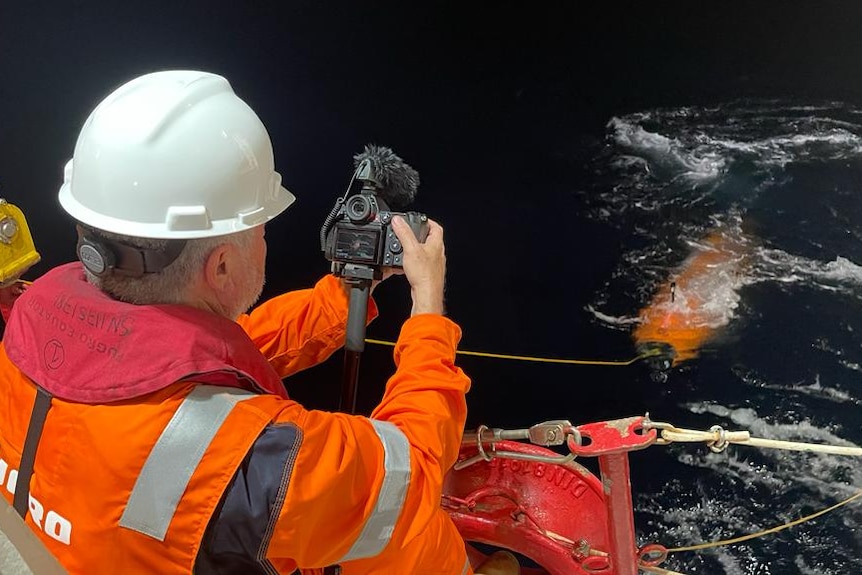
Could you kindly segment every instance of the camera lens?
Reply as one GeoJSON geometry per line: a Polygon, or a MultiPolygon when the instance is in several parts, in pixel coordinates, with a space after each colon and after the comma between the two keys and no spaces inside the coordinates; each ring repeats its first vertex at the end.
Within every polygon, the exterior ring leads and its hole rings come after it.
{"type": "Polygon", "coordinates": [[[357,195],[352,197],[348,200],[345,208],[347,217],[354,223],[360,224],[365,223],[373,219],[376,214],[374,202],[369,197],[362,195],[357,195]]]}

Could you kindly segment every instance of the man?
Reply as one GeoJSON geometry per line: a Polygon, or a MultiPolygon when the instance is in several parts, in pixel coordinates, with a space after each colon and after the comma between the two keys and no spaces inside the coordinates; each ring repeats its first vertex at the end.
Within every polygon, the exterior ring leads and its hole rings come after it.
{"type": "Polygon", "coordinates": [[[460,328],[442,315],[445,260],[442,228],[432,221],[426,242],[421,245],[403,220],[392,224],[404,247],[403,270],[411,286],[412,316],[404,324],[394,353],[397,369],[370,418],[308,410],[288,398],[280,379],[324,360],[343,344],[347,299],[339,279],[325,276],[313,289],[281,295],[244,314],[262,292],[266,251],[264,225],[294,202],[274,167],[270,140],[262,123],[222,77],[201,72],[171,71],[145,75],[118,88],[95,109],[82,128],[58,198],[63,207],[78,223],[80,261],[47,272],[23,294],[12,312],[0,358],[0,491],[25,514],[27,523],[70,573],[290,573],[299,568],[308,573],[338,563],[345,573],[470,573],[463,542],[439,503],[443,475],[457,458],[470,380],[453,364],[460,328]]]}

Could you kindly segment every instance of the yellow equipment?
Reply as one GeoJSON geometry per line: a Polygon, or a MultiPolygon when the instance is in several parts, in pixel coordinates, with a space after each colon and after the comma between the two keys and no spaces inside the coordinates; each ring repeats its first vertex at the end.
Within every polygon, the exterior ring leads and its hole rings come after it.
{"type": "Polygon", "coordinates": [[[31,267],[40,261],[41,257],[36,250],[32,236],[23,213],[18,207],[0,198],[0,288],[5,287],[15,282],[31,267]]]}

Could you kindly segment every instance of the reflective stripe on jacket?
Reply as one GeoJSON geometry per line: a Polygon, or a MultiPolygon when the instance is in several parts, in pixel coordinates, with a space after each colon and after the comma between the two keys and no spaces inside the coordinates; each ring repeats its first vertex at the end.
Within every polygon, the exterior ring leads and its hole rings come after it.
{"type": "MultiPolygon", "coordinates": [[[[71,573],[283,573],[342,562],[345,573],[393,573],[444,573],[469,572],[462,540],[439,504],[443,472],[455,461],[466,412],[464,397],[470,382],[452,361],[460,333],[456,325],[437,315],[410,318],[405,324],[395,350],[397,369],[371,418],[304,410],[298,403],[272,395],[257,395],[237,386],[226,387],[179,382],[140,397],[106,403],[82,403],[54,397],[36,459],[27,522],[71,573]],[[241,557],[229,571],[225,556],[241,557]]],[[[268,302],[239,321],[280,377],[322,361],[343,342],[346,299],[337,280],[327,277],[312,290],[288,294],[268,302]]],[[[35,391],[32,383],[0,349],[0,492],[10,500],[35,391]]],[[[127,363],[160,361],[142,349],[127,363]]]]}

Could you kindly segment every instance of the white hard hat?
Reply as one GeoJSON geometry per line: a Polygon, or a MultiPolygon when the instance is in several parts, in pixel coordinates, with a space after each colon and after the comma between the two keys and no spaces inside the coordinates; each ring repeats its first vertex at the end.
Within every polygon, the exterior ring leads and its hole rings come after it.
{"type": "Polygon", "coordinates": [[[272,147],[266,128],[251,108],[234,93],[226,78],[213,74],[195,71],[162,71],[141,76],[121,86],[100,103],[86,121],[78,137],[73,158],[67,163],[59,200],[64,209],[78,221],[98,229],[136,237],[178,239],[205,238],[233,233],[265,223],[288,207],[296,198],[281,185],[281,175],[275,171],[272,147]]]}

